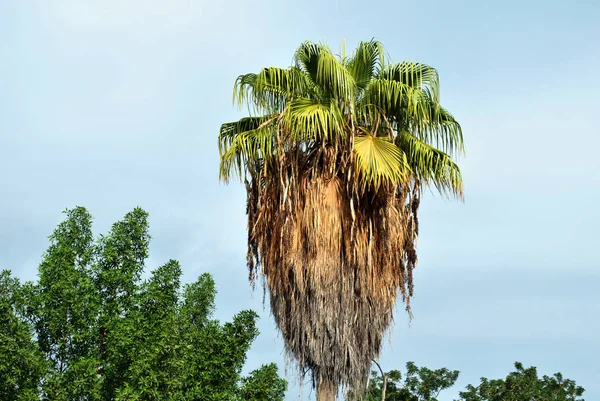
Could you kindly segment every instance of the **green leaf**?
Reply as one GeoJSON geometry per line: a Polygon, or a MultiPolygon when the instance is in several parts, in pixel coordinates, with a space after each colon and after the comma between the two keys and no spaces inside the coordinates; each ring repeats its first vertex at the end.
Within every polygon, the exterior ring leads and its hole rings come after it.
{"type": "Polygon", "coordinates": [[[344,123],[342,113],[335,103],[324,103],[314,100],[303,98],[290,101],[288,112],[284,116],[284,129],[291,134],[292,138],[297,141],[327,141],[331,143],[336,143],[341,138],[344,133],[344,123]]]}
{"type": "Polygon", "coordinates": [[[358,88],[363,89],[366,87],[373,77],[377,75],[379,71],[384,66],[385,60],[383,45],[378,41],[372,40],[368,42],[360,42],[353,56],[348,62],[348,70],[353,77],[358,88]]]}
{"type": "Polygon", "coordinates": [[[293,67],[286,69],[274,67],[265,68],[258,74],[249,74],[241,75],[236,81],[234,88],[234,102],[240,107],[247,104],[259,113],[267,113],[271,114],[281,112],[285,107],[287,101],[299,97],[305,97],[314,96],[315,92],[315,86],[299,68],[293,67]]]}
{"type": "Polygon", "coordinates": [[[422,90],[428,94],[436,103],[439,102],[439,76],[436,69],[424,64],[411,62],[402,62],[389,65],[382,69],[378,77],[384,80],[395,81],[409,86],[413,88],[422,90]]]}
{"type": "Polygon", "coordinates": [[[378,188],[382,183],[386,182],[395,185],[407,180],[410,171],[405,156],[397,146],[386,138],[365,135],[355,137],[354,142],[354,150],[356,158],[356,166],[359,173],[362,178],[363,188],[370,187],[378,188]]]}
{"type": "MultiPolygon", "coordinates": [[[[138,207],[112,226],[109,235],[99,237],[94,244],[91,228],[91,216],[83,207],[66,210],[67,217],[50,236],[50,245],[39,268],[39,282],[22,285],[6,271],[0,273],[0,399],[9,401],[69,400],[127,400],[134,399],[180,401],[205,400],[234,401],[242,387],[253,390],[240,376],[249,348],[258,334],[256,323],[258,316],[253,311],[241,311],[231,322],[222,324],[212,319],[216,289],[212,277],[207,274],[200,276],[196,282],[181,288],[182,269],[174,259],[154,270],[146,280],[141,280],[149,243],[148,214],[138,207]]],[[[277,375],[276,368],[267,368],[258,383],[276,385],[279,391],[260,393],[280,396],[283,382],[277,375]]]]}
{"type": "Polygon", "coordinates": [[[391,116],[395,116],[405,114],[419,121],[428,119],[429,108],[424,105],[427,99],[425,94],[421,90],[401,82],[378,78],[372,80],[367,86],[364,97],[364,102],[377,105],[382,108],[385,112],[391,116]]]}
{"type": "Polygon", "coordinates": [[[354,96],[356,84],[352,75],[339,59],[333,55],[329,49],[324,45],[318,45],[311,42],[305,42],[300,46],[295,55],[296,66],[306,72],[314,83],[330,94],[331,97],[343,102],[349,103],[354,100],[354,96]]]}
{"type": "Polygon", "coordinates": [[[233,171],[241,178],[243,174],[243,169],[247,164],[257,160],[268,159],[276,154],[276,117],[273,116],[262,117],[246,118],[234,123],[227,123],[222,125],[219,140],[219,150],[221,158],[220,173],[220,178],[228,182],[233,171]]]}
{"type": "Polygon", "coordinates": [[[430,145],[424,142],[407,132],[400,132],[396,141],[398,145],[406,155],[408,163],[413,171],[421,182],[434,185],[440,193],[451,196],[451,195],[462,197],[463,193],[463,186],[462,179],[459,167],[454,163],[449,155],[430,145]]]}

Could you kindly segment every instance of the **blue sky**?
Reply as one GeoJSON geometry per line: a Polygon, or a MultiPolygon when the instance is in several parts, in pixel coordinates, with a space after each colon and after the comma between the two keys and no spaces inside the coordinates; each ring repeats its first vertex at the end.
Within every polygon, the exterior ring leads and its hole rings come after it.
{"type": "MultiPolygon", "coordinates": [[[[409,328],[401,306],[380,361],[385,369],[402,368],[407,360],[433,368],[445,366],[463,372],[457,384],[441,400],[454,400],[467,383],[508,374],[517,359],[547,375],[559,371],[586,387],[586,400],[600,399],[600,342],[596,333],[600,331],[599,209],[600,191],[600,130],[595,122],[600,88],[600,29],[597,23],[600,3],[592,1],[432,1],[428,2],[382,1],[222,1],[6,1],[0,2],[0,264],[24,279],[33,279],[48,237],[67,207],[86,206],[95,217],[95,233],[106,232],[110,225],[138,205],[150,213],[153,239],[149,267],[155,267],[171,258],[181,261],[187,282],[206,270],[214,274],[219,290],[217,317],[224,319],[249,306],[260,311],[262,333],[249,354],[248,370],[270,360],[283,364],[282,345],[267,310],[262,310],[262,291],[251,292],[246,280],[244,194],[242,185],[219,185],[216,139],[219,124],[242,116],[231,104],[232,86],[236,76],[268,65],[289,66],[294,49],[304,40],[327,41],[336,50],[345,38],[350,49],[359,41],[375,37],[383,42],[392,59],[423,62],[435,66],[440,72],[442,103],[459,119],[464,130],[468,156],[461,160],[466,187],[466,203],[452,203],[429,193],[422,203],[420,240],[413,322],[409,328]]],[[[288,399],[298,399],[298,386],[291,388],[288,399]]],[[[306,387],[303,398],[315,397],[306,387]]]]}

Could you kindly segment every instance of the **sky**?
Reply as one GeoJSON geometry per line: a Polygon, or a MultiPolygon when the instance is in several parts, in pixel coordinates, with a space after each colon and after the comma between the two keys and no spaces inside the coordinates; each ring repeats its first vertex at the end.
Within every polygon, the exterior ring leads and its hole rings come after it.
{"type": "MultiPolygon", "coordinates": [[[[268,66],[290,66],[295,48],[304,41],[326,42],[336,51],[345,39],[350,49],[361,40],[379,39],[393,61],[418,61],[438,68],[442,102],[463,126],[467,155],[459,161],[465,181],[465,203],[448,201],[432,193],[425,194],[420,211],[419,265],[415,273],[414,319],[410,325],[401,305],[379,361],[386,370],[402,368],[408,360],[430,368],[460,369],[460,380],[439,401],[458,399],[458,392],[483,377],[505,377],[518,360],[549,375],[559,371],[586,388],[585,399],[600,399],[600,339],[600,261],[598,254],[600,215],[600,128],[596,121],[600,88],[600,1],[418,1],[382,0],[375,2],[306,0],[301,2],[265,1],[102,0],[0,1],[0,269],[10,269],[23,280],[34,279],[50,233],[63,218],[63,209],[85,205],[95,218],[94,229],[98,236],[137,205],[149,212],[152,240],[148,268],[155,268],[172,258],[181,261],[186,283],[207,271],[214,275],[219,291],[216,317],[226,321],[241,309],[252,308],[261,314],[261,334],[250,351],[245,372],[272,361],[284,367],[283,344],[266,307],[262,306],[262,290],[250,291],[245,264],[245,192],[242,185],[218,183],[217,135],[220,124],[244,116],[232,106],[232,88],[236,76],[268,66]]],[[[314,399],[310,386],[300,387],[292,377],[287,400],[314,399]]]]}

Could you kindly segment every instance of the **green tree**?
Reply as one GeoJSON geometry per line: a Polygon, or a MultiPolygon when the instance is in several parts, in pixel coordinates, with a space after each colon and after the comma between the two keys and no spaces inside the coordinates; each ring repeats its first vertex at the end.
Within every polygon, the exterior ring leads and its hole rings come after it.
{"type": "Polygon", "coordinates": [[[398,370],[393,370],[383,374],[383,372],[372,371],[368,387],[365,395],[359,397],[351,392],[347,397],[350,401],[356,400],[369,401],[381,401],[384,389],[385,387],[385,401],[437,401],[440,392],[453,386],[458,378],[460,371],[454,371],[443,368],[434,370],[424,367],[418,367],[412,362],[407,362],[406,367],[406,374],[403,380],[402,373],[398,370]]]}
{"type": "Polygon", "coordinates": [[[410,312],[410,299],[413,293],[413,270],[417,262],[415,244],[418,232],[417,212],[422,187],[432,185],[445,195],[462,197],[462,177],[453,157],[464,150],[460,124],[439,103],[439,79],[435,68],[413,62],[391,63],[387,61],[381,44],[377,41],[361,42],[353,54],[336,56],[324,45],[305,42],[296,50],[293,66],[287,69],[272,67],[238,77],[233,97],[240,106],[247,104],[252,114],[235,122],[223,124],[219,132],[220,178],[227,182],[236,174],[244,181],[247,189],[248,239],[248,265],[252,282],[258,272],[263,275],[270,294],[271,310],[285,342],[286,350],[295,357],[301,370],[311,372],[319,400],[333,400],[340,385],[361,388],[366,384],[372,359],[380,352],[383,333],[390,324],[398,291],[410,312]]]}
{"type": "Polygon", "coordinates": [[[147,280],[142,280],[150,240],[147,213],[138,207],[114,224],[108,235],[93,240],[90,214],[82,206],[66,211],[66,218],[50,237],[50,244],[39,267],[39,282],[22,285],[7,272],[0,274],[0,323],[9,329],[0,331],[0,398],[10,400],[101,400],[234,401],[247,394],[257,401],[282,401],[286,382],[277,375],[275,365],[266,365],[244,378],[241,374],[248,350],[258,334],[255,311],[242,311],[223,324],[213,318],[216,287],[211,275],[203,274],[194,283],[181,285],[182,269],[174,259],[155,269],[147,280]]]}
{"type": "Polygon", "coordinates": [[[238,393],[238,397],[239,401],[255,401],[278,400],[283,400],[287,386],[286,381],[280,378],[277,373],[277,366],[274,364],[262,365],[262,367],[251,372],[248,377],[243,378],[238,393]]]}
{"type": "Polygon", "coordinates": [[[100,399],[96,369],[99,363],[96,348],[96,334],[94,330],[99,309],[99,295],[95,290],[90,268],[93,256],[92,218],[84,208],[78,207],[65,212],[67,217],[56,229],[50,237],[50,244],[39,267],[39,280],[37,284],[30,287],[29,300],[29,317],[33,321],[38,344],[49,364],[50,368],[43,380],[42,393],[46,399],[60,401],[78,400],[87,397],[95,400],[100,399]]]}
{"type": "Polygon", "coordinates": [[[536,367],[525,368],[521,362],[515,362],[515,371],[509,373],[505,379],[496,379],[490,380],[482,377],[479,386],[468,385],[465,391],[460,393],[460,399],[463,401],[585,401],[581,397],[584,392],[584,388],[576,385],[575,381],[563,377],[561,373],[557,373],[550,377],[545,375],[539,379],[536,367]]]}
{"type": "Polygon", "coordinates": [[[10,271],[0,271],[0,399],[7,401],[23,401],[38,400],[38,386],[45,370],[45,362],[42,354],[33,340],[31,326],[22,318],[21,309],[24,305],[19,282],[10,276],[10,271]]]}

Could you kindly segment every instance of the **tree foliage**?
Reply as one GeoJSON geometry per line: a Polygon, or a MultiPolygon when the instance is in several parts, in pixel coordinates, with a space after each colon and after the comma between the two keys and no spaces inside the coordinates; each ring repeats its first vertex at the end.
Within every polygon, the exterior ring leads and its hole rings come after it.
{"type": "Polygon", "coordinates": [[[481,382],[478,386],[468,385],[466,391],[460,393],[461,401],[585,401],[581,397],[584,392],[584,388],[577,385],[572,379],[565,379],[561,373],[556,373],[552,376],[543,376],[539,379],[536,367],[525,368],[521,362],[515,362],[515,371],[508,374],[506,378],[502,379],[493,379],[481,378],[481,382]]]}
{"type": "Polygon", "coordinates": [[[235,315],[232,321],[223,324],[213,318],[216,285],[209,274],[203,274],[194,283],[181,285],[182,272],[178,262],[171,260],[154,270],[148,279],[142,279],[150,241],[147,213],[138,207],[112,226],[109,233],[94,240],[92,233],[92,217],[83,207],[66,210],[66,218],[50,237],[50,245],[40,265],[38,282],[21,285],[5,270],[0,276],[0,323],[9,330],[0,330],[0,400],[113,400],[232,401],[244,399],[248,393],[257,401],[282,401],[287,382],[277,376],[276,365],[266,365],[244,378],[241,373],[249,347],[258,334],[255,311],[246,310],[235,315]]]}
{"type": "Polygon", "coordinates": [[[372,371],[366,394],[362,395],[349,393],[347,398],[351,401],[381,401],[385,381],[385,401],[437,401],[440,392],[453,386],[459,375],[459,371],[454,371],[444,368],[432,370],[425,367],[418,367],[412,362],[407,362],[405,376],[398,370],[394,370],[387,372],[384,377],[378,371],[372,371]]]}
{"type": "Polygon", "coordinates": [[[264,365],[260,368],[253,371],[247,377],[243,378],[238,392],[240,400],[251,401],[280,400],[284,398],[287,385],[286,381],[278,377],[276,364],[264,365]]]}
{"type": "Polygon", "coordinates": [[[352,164],[361,178],[363,188],[380,185],[385,182],[400,183],[415,179],[438,186],[441,191],[460,195],[462,188],[459,169],[450,157],[463,151],[462,131],[457,121],[439,103],[439,79],[437,71],[428,65],[411,62],[391,63],[386,59],[381,42],[373,40],[360,43],[352,55],[334,55],[327,46],[310,42],[301,43],[294,56],[294,66],[287,68],[266,67],[259,72],[241,75],[236,81],[233,100],[240,106],[247,105],[252,115],[237,122],[223,124],[219,138],[221,154],[221,177],[227,181],[234,173],[251,175],[258,162],[262,166],[293,150],[308,156],[303,162],[312,163],[311,157],[318,157],[317,148],[331,146],[340,151],[350,144],[352,164]]]}
{"type": "Polygon", "coordinates": [[[22,401],[37,400],[38,386],[45,370],[45,362],[41,353],[33,340],[31,326],[21,318],[19,308],[23,306],[19,281],[11,277],[8,271],[1,271],[0,276],[0,399],[8,401],[22,401]]]}
{"type": "MultiPolygon", "coordinates": [[[[583,401],[584,388],[577,385],[574,380],[564,378],[561,373],[556,373],[552,376],[545,375],[540,378],[535,367],[525,368],[521,362],[515,362],[515,371],[510,373],[503,379],[493,379],[481,378],[479,386],[467,385],[465,390],[459,393],[459,401],[583,401]]],[[[425,367],[418,367],[412,362],[407,362],[405,376],[398,370],[388,371],[384,376],[373,370],[366,393],[358,393],[349,392],[345,398],[349,401],[380,401],[385,387],[385,401],[437,401],[440,392],[453,386],[458,378],[459,371],[444,368],[432,370],[425,367]]]]}

